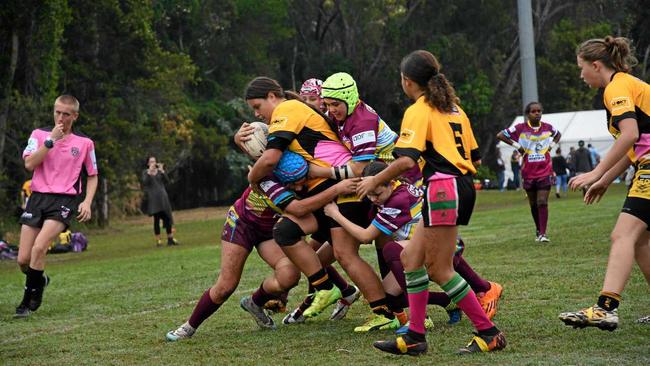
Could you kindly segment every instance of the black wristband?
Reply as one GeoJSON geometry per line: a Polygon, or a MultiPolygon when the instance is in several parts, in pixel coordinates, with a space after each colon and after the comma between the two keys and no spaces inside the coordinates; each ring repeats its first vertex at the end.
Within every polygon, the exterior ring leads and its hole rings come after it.
{"type": "Polygon", "coordinates": [[[54,141],[51,139],[49,138],[44,141],[44,146],[48,149],[49,149],[53,148],[54,144],[54,141]]]}

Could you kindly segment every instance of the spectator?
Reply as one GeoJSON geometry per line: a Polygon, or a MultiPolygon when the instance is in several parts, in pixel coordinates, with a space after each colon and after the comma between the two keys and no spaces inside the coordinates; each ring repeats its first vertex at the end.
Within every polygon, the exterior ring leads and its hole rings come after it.
{"type": "Polygon", "coordinates": [[[504,186],[505,174],[505,164],[502,158],[501,159],[501,154],[500,149],[497,148],[496,153],[496,170],[498,186],[499,191],[503,191],[505,190],[504,186]]]}
{"type": "Polygon", "coordinates": [[[595,148],[590,144],[588,144],[588,149],[590,153],[590,157],[592,165],[592,170],[600,161],[600,156],[595,148]]]}
{"type": "Polygon", "coordinates": [[[571,178],[576,175],[575,174],[576,170],[575,163],[575,151],[576,153],[575,147],[571,146],[570,149],[569,153],[567,157],[567,162],[569,170],[569,178],[571,178]]]}
{"type": "Polygon", "coordinates": [[[560,188],[565,194],[567,193],[568,173],[568,165],[565,158],[561,153],[561,149],[558,147],[556,150],[556,155],[552,158],[552,162],[553,170],[556,176],[556,197],[561,199],[560,188]]]}
{"type": "Polygon", "coordinates": [[[521,155],[518,150],[514,149],[512,154],[510,164],[511,164],[511,168],[513,175],[513,182],[516,190],[520,190],[520,177],[521,165],[520,163],[521,155]]]}
{"type": "Polygon", "coordinates": [[[155,238],[157,247],[162,245],[160,237],[160,220],[162,220],[167,234],[167,245],[171,246],[180,244],[173,238],[173,218],[171,205],[164,184],[169,182],[162,163],[157,163],[156,157],[150,156],[148,160],[148,169],[142,173],[142,178],[146,201],[145,210],[148,215],[153,217],[153,225],[155,238]]]}

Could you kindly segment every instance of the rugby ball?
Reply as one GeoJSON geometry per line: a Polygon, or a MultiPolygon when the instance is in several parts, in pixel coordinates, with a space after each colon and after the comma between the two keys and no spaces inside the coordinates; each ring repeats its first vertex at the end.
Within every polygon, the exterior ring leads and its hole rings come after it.
{"type": "Polygon", "coordinates": [[[265,149],[267,142],[268,131],[268,127],[265,123],[261,122],[252,122],[250,125],[255,128],[252,134],[248,136],[252,138],[246,141],[242,142],[242,144],[248,155],[255,159],[259,158],[263,153],[265,149]]]}

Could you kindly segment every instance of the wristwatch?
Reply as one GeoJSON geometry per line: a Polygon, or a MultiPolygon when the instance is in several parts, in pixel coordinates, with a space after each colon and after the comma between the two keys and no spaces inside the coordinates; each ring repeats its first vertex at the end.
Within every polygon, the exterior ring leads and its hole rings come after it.
{"type": "Polygon", "coordinates": [[[44,146],[49,149],[53,148],[54,144],[54,142],[51,138],[47,138],[44,142],[44,146]]]}

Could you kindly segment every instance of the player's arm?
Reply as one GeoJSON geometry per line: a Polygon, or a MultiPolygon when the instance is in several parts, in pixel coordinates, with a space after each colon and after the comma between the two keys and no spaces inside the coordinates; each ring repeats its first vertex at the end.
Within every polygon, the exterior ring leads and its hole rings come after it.
{"type": "Polygon", "coordinates": [[[399,157],[394,161],[385,169],[377,175],[373,176],[364,177],[362,181],[360,182],[357,191],[357,193],[361,199],[381,184],[384,184],[400,176],[417,164],[417,157],[415,160],[410,156],[405,155],[399,157]]]}
{"type": "Polygon", "coordinates": [[[341,214],[336,203],[329,203],[324,207],[325,214],[333,219],[338,223],[351,235],[362,243],[370,243],[383,233],[375,226],[371,225],[364,229],[364,228],[352,222],[341,214]]]}
{"type": "Polygon", "coordinates": [[[525,151],[521,145],[516,141],[512,139],[512,135],[508,134],[508,130],[502,130],[496,135],[497,139],[506,143],[507,144],[512,146],[519,151],[522,155],[525,154],[525,151]]]}
{"type": "Polygon", "coordinates": [[[324,167],[313,164],[310,164],[309,176],[313,178],[319,177],[340,180],[361,176],[364,169],[370,161],[350,161],[343,165],[338,167],[324,167]]]}
{"type": "Polygon", "coordinates": [[[342,181],[315,195],[304,199],[294,199],[287,205],[284,211],[292,215],[300,217],[313,212],[324,206],[335,199],[340,195],[350,194],[355,192],[359,178],[355,178],[342,181]]]}
{"type": "Polygon", "coordinates": [[[256,184],[265,177],[272,173],[273,169],[277,164],[283,154],[283,150],[278,149],[274,148],[267,148],[262,155],[255,163],[249,172],[248,177],[248,181],[252,184],[256,184]]]}
{"type": "Polygon", "coordinates": [[[84,200],[79,204],[78,209],[79,215],[78,213],[77,219],[81,222],[90,220],[92,212],[91,207],[97,188],[98,184],[98,178],[97,174],[92,176],[88,176],[87,180],[86,189],[86,194],[84,200]]]}

